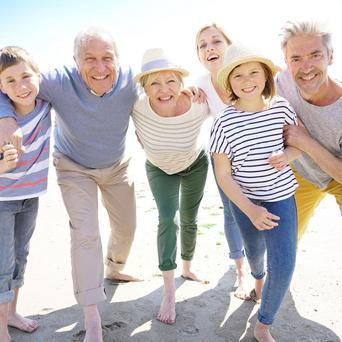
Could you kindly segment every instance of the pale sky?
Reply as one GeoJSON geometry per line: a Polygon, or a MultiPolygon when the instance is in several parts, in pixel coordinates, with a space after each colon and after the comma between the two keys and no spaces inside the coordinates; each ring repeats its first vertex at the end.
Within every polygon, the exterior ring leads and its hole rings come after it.
{"type": "Polygon", "coordinates": [[[279,45],[279,29],[285,21],[293,19],[313,19],[322,21],[328,24],[334,34],[335,60],[332,70],[338,79],[342,79],[342,39],[337,35],[342,33],[341,26],[342,0],[317,1],[313,0],[243,0],[239,1],[219,0],[176,0],[172,1],[158,0],[50,0],[44,2],[40,0],[2,0],[0,19],[1,24],[0,37],[0,46],[9,45],[18,45],[27,49],[35,58],[43,70],[59,65],[72,63],[73,39],[78,31],[87,25],[101,25],[110,29],[116,39],[122,61],[133,66],[134,70],[138,71],[143,53],[148,48],[163,47],[177,63],[190,70],[194,79],[204,72],[198,61],[195,50],[195,34],[202,25],[215,22],[224,27],[234,41],[238,41],[246,45],[251,44],[256,45],[277,64],[283,66],[283,60],[279,45]]]}

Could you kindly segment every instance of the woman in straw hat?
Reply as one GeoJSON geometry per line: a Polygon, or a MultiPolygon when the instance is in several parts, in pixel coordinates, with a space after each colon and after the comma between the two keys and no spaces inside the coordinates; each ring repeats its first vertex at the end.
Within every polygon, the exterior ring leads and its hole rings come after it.
{"type": "Polygon", "coordinates": [[[208,108],[207,104],[192,103],[191,99],[182,92],[183,77],[188,75],[187,71],[173,64],[165,55],[161,49],[151,49],[146,51],[143,57],[141,72],[134,79],[143,87],[145,94],[139,98],[134,107],[133,116],[137,134],[146,154],[146,171],[150,187],[158,208],[159,218],[157,243],[158,247],[159,267],[163,274],[164,286],[163,300],[158,314],[157,319],[166,324],[174,324],[176,315],[175,308],[175,295],[174,270],[177,266],[176,261],[176,254],[178,225],[177,212],[179,212],[181,235],[181,257],[183,261],[183,268],[182,277],[191,280],[200,281],[190,268],[195,249],[197,229],[197,214],[202,197],[208,169],[208,157],[200,142],[200,135],[201,125],[208,116],[208,108]]]}
{"type": "MultiPolygon", "coordinates": [[[[198,85],[206,94],[211,116],[215,119],[218,114],[230,104],[229,94],[219,86],[217,79],[217,73],[223,65],[225,52],[231,43],[230,39],[221,27],[214,23],[210,25],[206,25],[200,28],[196,36],[196,47],[198,57],[202,65],[206,68],[209,73],[201,77],[198,81],[198,85]]],[[[234,293],[235,297],[245,300],[251,299],[246,284],[247,273],[245,265],[245,253],[241,234],[237,224],[232,214],[230,200],[218,185],[218,189],[224,209],[224,229],[229,248],[229,257],[234,260],[236,266],[236,270],[238,285],[234,293]]]]}
{"type": "Polygon", "coordinates": [[[275,341],[271,335],[269,329],[279,308],[289,286],[295,266],[297,229],[296,208],[293,194],[298,184],[288,164],[300,155],[300,151],[291,147],[284,147],[283,130],[284,125],[297,125],[296,114],[286,100],[275,95],[274,75],[277,69],[270,60],[237,44],[232,44],[227,51],[223,67],[218,73],[218,82],[227,93],[232,104],[225,109],[215,121],[211,131],[210,150],[213,154],[216,177],[221,188],[232,202],[232,210],[241,232],[252,275],[255,279],[255,288],[250,295],[257,302],[261,301],[254,335],[258,341],[275,341]],[[267,274],[265,282],[264,255],[267,250],[267,274]]]}

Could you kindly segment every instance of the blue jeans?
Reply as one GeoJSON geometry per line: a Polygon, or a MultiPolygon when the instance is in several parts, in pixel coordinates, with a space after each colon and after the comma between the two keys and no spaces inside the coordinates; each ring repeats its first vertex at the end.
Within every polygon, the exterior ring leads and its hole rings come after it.
{"type": "Polygon", "coordinates": [[[12,301],[14,297],[14,293],[12,289],[21,287],[24,282],[24,274],[27,262],[27,258],[29,251],[29,242],[32,236],[35,227],[39,203],[38,197],[29,199],[8,201],[0,201],[0,304],[8,303],[12,301]]]}
{"type": "Polygon", "coordinates": [[[289,287],[293,272],[295,267],[296,253],[297,229],[297,214],[295,201],[293,196],[287,199],[275,202],[267,202],[252,200],[255,204],[265,207],[270,212],[280,217],[278,222],[278,226],[270,230],[258,231],[249,219],[235,204],[231,203],[233,213],[241,231],[247,256],[251,270],[252,276],[256,279],[261,279],[266,275],[264,263],[265,251],[267,251],[267,277],[263,288],[261,305],[258,312],[258,320],[262,323],[268,325],[272,324],[275,316],[289,287]]]}
{"type": "Polygon", "coordinates": [[[213,157],[211,161],[215,179],[219,193],[220,195],[224,210],[224,230],[229,249],[229,259],[242,259],[245,255],[243,244],[243,240],[237,223],[232,212],[231,206],[231,202],[230,200],[221,189],[217,182],[214,167],[213,157]]]}

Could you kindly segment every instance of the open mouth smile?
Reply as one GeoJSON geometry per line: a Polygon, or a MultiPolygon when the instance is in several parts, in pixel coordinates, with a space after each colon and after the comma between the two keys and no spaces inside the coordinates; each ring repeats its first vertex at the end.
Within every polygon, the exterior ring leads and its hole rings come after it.
{"type": "Polygon", "coordinates": [[[159,97],[158,100],[162,102],[165,102],[170,100],[174,97],[170,95],[171,96],[163,97],[159,97]]]}
{"type": "Polygon", "coordinates": [[[92,76],[93,79],[97,81],[101,81],[106,79],[107,77],[108,79],[108,75],[104,75],[102,76],[92,76]]]}
{"type": "Polygon", "coordinates": [[[255,86],[252,87],[244,88],[241,90],[245,93],[249,93],[253,92],[256,88],[255,86]]]}
{"type": "Polygon", "coordinates": [[[300,75],[299,78],[304,81],[307,82],[313,80],[315,77],[316,79],[317,74],[316,73],[312,74],[312,73],[308,75],[300,75]]]}
{"type": "Polygon", "coordinates": [[[207,59],[207,61],[212,62],[213,61],[215,61],[220,58],[219,57],[218,55],[210,55],[207,59]]]}
{"type": "Polygon", "coordinates": [[[16,96],[20,98],[23,99],[24,99],[28,97],[31,93],[31,91],[29,91],[22,94],[16,96]]]}

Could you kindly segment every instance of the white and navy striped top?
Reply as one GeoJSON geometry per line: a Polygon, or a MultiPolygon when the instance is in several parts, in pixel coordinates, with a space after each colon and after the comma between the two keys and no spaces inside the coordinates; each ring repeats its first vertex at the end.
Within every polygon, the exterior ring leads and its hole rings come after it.
{"type": "Polygon", "coordinates": [[[6,173],[0,174],[0,201],[17,200],[37,197],[47,191],[47,182],[49,159],[50,137],[51,127],[50,104],[42,100],[36,99],[36,105],[34,111],[24,116],[20,116],[16,115],[16,119],[19,126],[22,130],[23,136],[23,143],[25,150],[18,162],[16,168],[6,173]]]}
{"type": "Polygon", "coordinates": [[[203,148],[203,143],[201,140],[201,128],[202,124],[208,117],[209,110],[207,104],[192,103],[190,109],[184,114],[172,117],[163,117],[154,112],[150,105],[148,97],[143,94],[135,104],[132,115],[136,131],[143,145],[148,160],[155,166],[159,168],[168,174],[174,174],[184,170],[192,164],[197,158],[203,148]]]}
{"type": "Polygon", "coordinates": [[[293,195],[296,188],[298,185],[289,165],[279,172],[268,163],[268,158],[273,151],[284,150],[283,132],[283,128],[285,124],[296,125],[297,121],[295,112],[286,100],[280,97],[274,97],[270,102],[269,107],[265,110],[258,112],[247,112],[238,110],[233,106],[228,106],[215,121],[212,128],[210,142],[210,152],[219,153],[226,153],[231,162],[232,176],[239,185],[245,195],[249,198],[271,202],[285,199],[293,195]]]}

